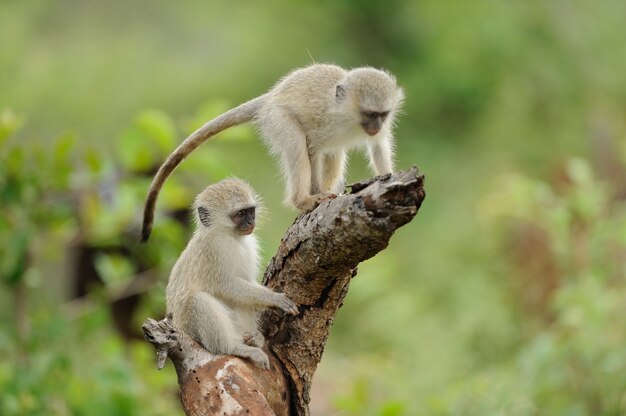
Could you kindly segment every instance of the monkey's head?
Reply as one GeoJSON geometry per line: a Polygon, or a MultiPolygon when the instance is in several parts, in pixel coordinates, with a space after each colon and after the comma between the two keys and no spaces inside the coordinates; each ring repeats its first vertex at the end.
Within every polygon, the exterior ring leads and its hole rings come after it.
{"type": "Polygon", "coordinates": [[[354,114],[355,120],[369,136],[374,136],[380,132],[385,124],[393,123],[394,117],[401,106],[404,98],[403,89],[397,86],[395,77],[388,72],[368,67],[364,67],[350,70],[345,77],[336,87],[336,101],[349,114],[354,114]]]}
{"type": "Polygon", "coordinates": [[[249,184],[239,178],[229,178],[209,186],[196,197],[193,207],[198,230],[215,230],[230,231],[238,235],[248,235],[252,233],[255,227],[256,210],[259,199],[249,184]]]}

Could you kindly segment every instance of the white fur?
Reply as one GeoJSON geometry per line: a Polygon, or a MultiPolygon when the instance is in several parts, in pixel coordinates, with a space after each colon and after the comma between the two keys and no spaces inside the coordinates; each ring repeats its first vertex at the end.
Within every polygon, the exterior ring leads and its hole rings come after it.
{"type": "Polygon", "coordinates": [[[369,148],[370,164],[376,174],[390,173],[393,169],[393,141],[392,130],[395,118],[403,100],[403,93],[389,73],[371,68],[359,68],[349,71],[333,65],[314,65],[293,72],[279,82],[265,97],[255,117],[255,121],[264,140],[272,153],[279,158],[287,189],[286,201],[301,209],[310,210],[330,193],[338,193],[343,186],[347,150],[356,147],[369,148]],[[368,136],[360,125],[362,111],[390,112],[379,132],[373,136],[368,136]],[[338,84],[345,88],[345,96],[341,99],[334,98],[338,84]]]}
{"type": "Polygon", "coordinates": [[[393,139],[392,132],[395,120],[404,98],[403,90],[397,86],[395,78],[389,72],[367,67],[345,70],[335,65],[316,64],[293,71],[277,83],[269,92],[242,104],[207,122],[183,141],[159,169],[152,182],[146,202],[142,235],[144,242],[150,236],[157,198],[163,184],[179,163],[204,141],[230,127],[250,121],[254,122],[271,153],[278,159],[286,184],[286,202],[304,211],[310,211],[331,194],[340,192],[343,188],[347,150],[356,147],[368,148],[372,170],[377,174],[390,173],[393,169],[393,139]],[[366,115],[371,112],[388,114],[384,120],[378,118],[375,126],[381,129],[373,136],[367,135],[362,125],[371,121],[366,115]]]}
{"type": "Polygon", "coordinates": [[[258,312],[267,307],[277,307],[292,313],[296,307],[284,294],[274,292],[256,282],[259,266],[259,248],[255,235],[238,235],[229,214],[240,209],[256,205],[253,192],[245,182],[237,179],[229,179],[209,187],[198,196],[193,208],[203,207],[209,210],[211,221],[207,228],[198,221],[196,231],[172,269],[166,291],[167,311],[173,314],[173,323],[201,343],[209,351],[216,354],[235,355],[250,358],[262,367],[268,367],[267,355],[259,348],[264,340],[257,327],[258,312]],[[248,337],[252,346],[244,344],[244,335],[248,337]]]}

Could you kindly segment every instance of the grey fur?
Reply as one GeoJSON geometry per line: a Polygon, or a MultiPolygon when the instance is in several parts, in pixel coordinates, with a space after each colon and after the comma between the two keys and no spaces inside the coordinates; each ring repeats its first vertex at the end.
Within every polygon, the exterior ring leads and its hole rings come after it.
{"type": "Polygon", "coordinates": [[[198,195],[194,204],[198,224],[194,234],[174,266],[170,275],[166,291],[167,312],[173,314],[173,322],[176,327],[183,330],[214,354],[234,355],[250,359],[263,368],[268,368],[269,362],[265,353],[261,350],[264,340],[257,327],[257,317],[260,310],[269,307],[275,307],[292,314],[298,313],[297,306],[283,294],[274,292],[257,282],[259,255],[258,243],[254,235],[239,235],[229,215],[243,208],[255,206],[258,200],[249,184],[239,179],[231,178],[210,186],[198,195]],[[202,223],[201,212],[206,210],[212,220],[207,227],[202,223]]]}

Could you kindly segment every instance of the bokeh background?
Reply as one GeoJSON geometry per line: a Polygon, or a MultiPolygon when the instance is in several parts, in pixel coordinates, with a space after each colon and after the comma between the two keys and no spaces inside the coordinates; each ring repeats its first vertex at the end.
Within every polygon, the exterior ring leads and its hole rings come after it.
{"type": "MultiPolygon", "coordinates": [[[[283,74],[314,61],[336,63],[346,67],[368,65],[390,69],[406,91],[407,101],[397,129],[397,167],[419,166],[427,176],[427,199],[415,220],[397,232],[388,249],[361,265],[337,318],[315,380],[311,408],[316,415],[626,415],[626,4],[623,0],[521,1],[360,0],[334,1],[88,1],[0,0],[0,415],[181,415],[173,366],[157,372],[153,348],[141,339],[139,329],[145,317],[162,317],[167,275],[190,233],[187,208],[196,192],[230,174],[245,178],[264,196],[268,212],[258,230],[267,262],[296,213],[283,206],[279,171],[249,126],[232,129],[196,151],[169,180],[159,202],[159,214],[150,244],[137,244],[143,201],[153,170],[182,139],[209,118],[267,90],[283,74]]],[[[352,154],[348,181],[370,176],[361,154],[352,154]]]]}

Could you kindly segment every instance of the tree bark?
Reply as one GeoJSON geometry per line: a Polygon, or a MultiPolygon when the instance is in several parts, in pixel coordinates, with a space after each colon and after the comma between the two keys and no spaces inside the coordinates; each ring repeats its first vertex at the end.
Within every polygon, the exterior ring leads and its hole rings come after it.
{"type": "Polygon", "coordinates": [[[424,178],[414,166],[409,170],[382,176],[352,185],[350,193],[321,203],[315,210],[298,216],[283,238],[277,252],[266,269],[263,283],[274,290],[283,292],[299,306],[299,314],[288,316],[273,310],[267,310],[261,315],[260,326],[267,340],[265,350],[270,358],[271,366],[270,370],[261,370],[253,364],[237,357],[212,355],[185,334],[173,328],[168,318],[158,322],[148,318],[143,327],[146,337],[157,349],[159,370],[169,356],[177,370],[182,406],[188,415],[308,415],[309,394],[313,375],[322,355],[334,317],[348,291],[350,279],[355,276],[357,265],[387,247],[390,238],[396,229],[412,220],[425,197],[424,178]]]}

